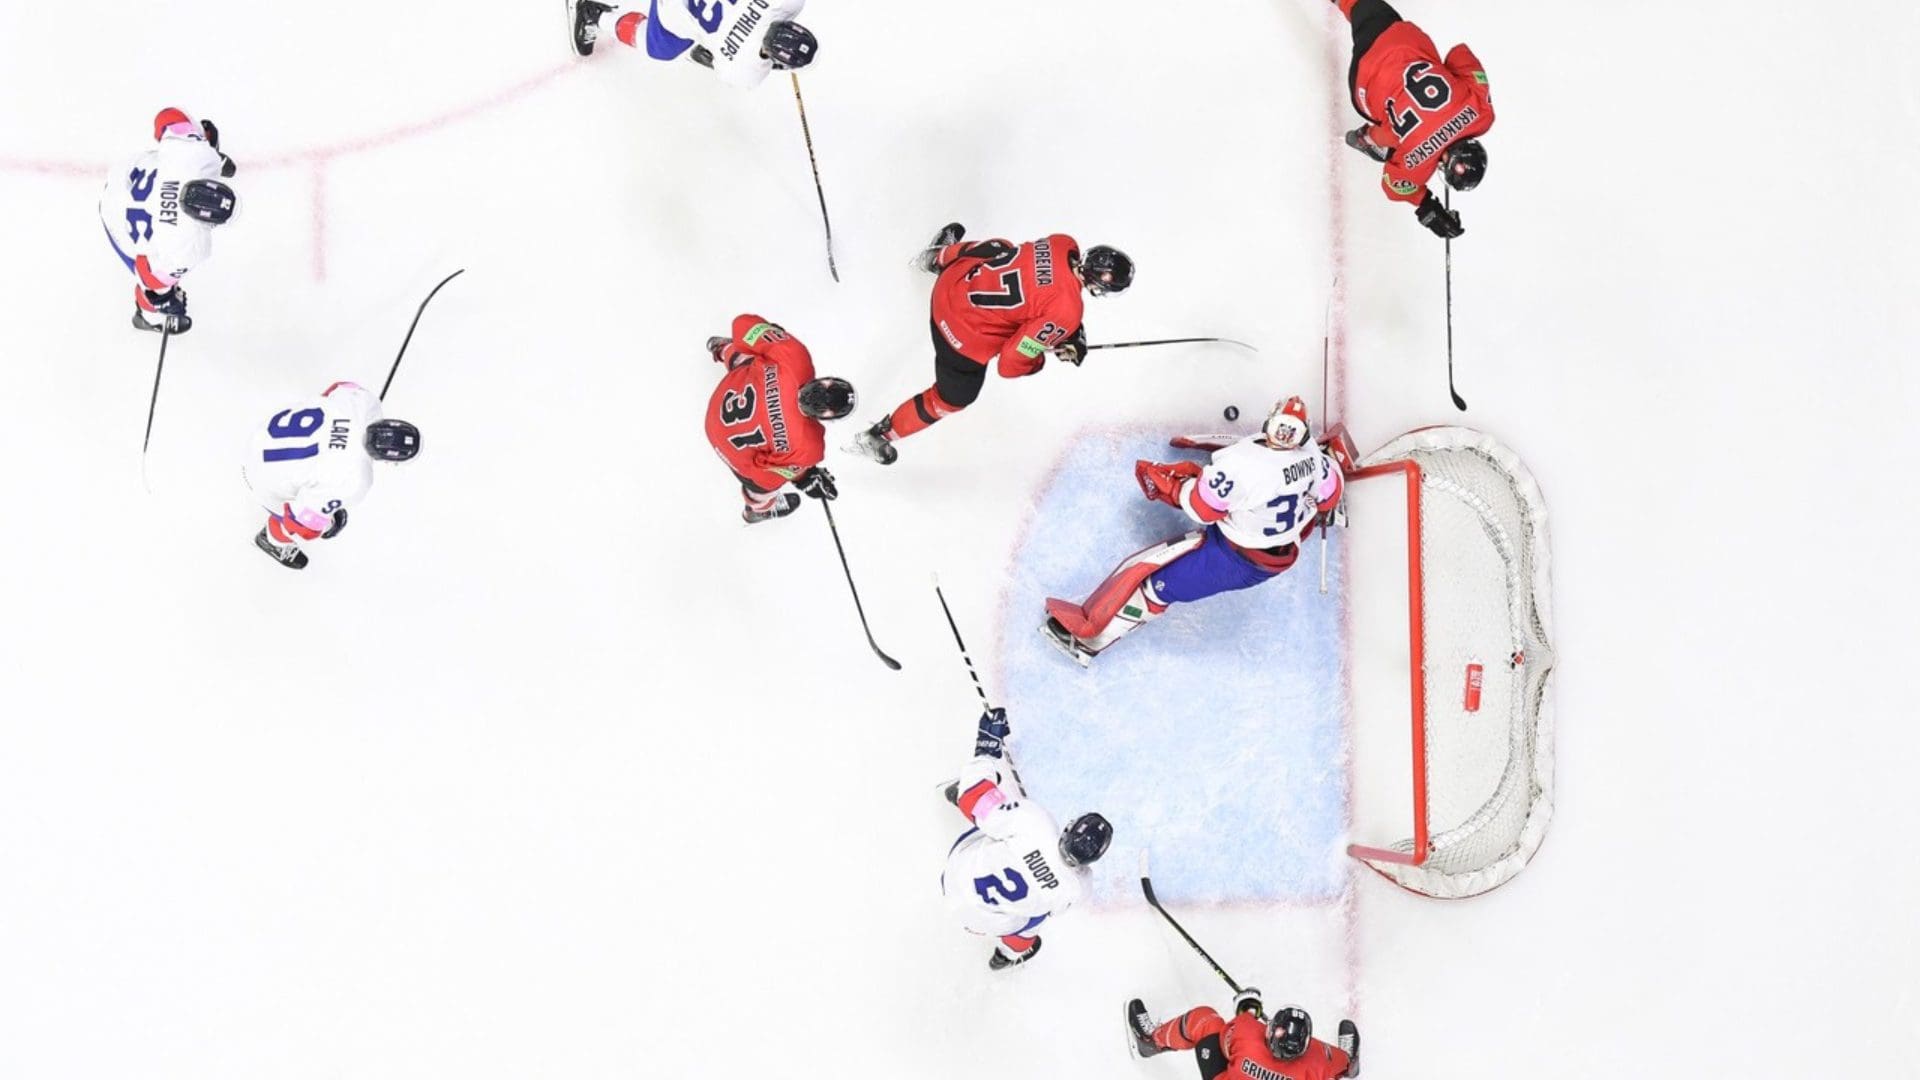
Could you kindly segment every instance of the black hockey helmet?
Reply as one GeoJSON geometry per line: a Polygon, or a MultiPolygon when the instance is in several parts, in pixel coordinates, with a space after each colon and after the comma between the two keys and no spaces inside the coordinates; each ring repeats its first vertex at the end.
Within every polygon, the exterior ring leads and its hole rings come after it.
{"type": "Polygon", "coordinates": [[[383,419],[368,425],[364,438],[364,448],[374,460],[393,462],[403,462],[413,459],[418,453],[421,445],[420,432],[413,424],[402,420],[383,419]]]}
{"type": "Polygon", "coordinates": [[[1081,262],[1081,274],[1084,285],[1091,294],[1097,296],[1122,292],[1132,284],[1135,271],[1133,260],[1124,253],[1108,245],[1097,245],[1086,250],[1081,262]]]}
{"type": "Polygon", "coordinates": [[[846,380],[835,377],[820,377],[807,382],[800,387],[797,398],[800,410],[809,417],[819,420],[837,420],[850,414],[857,406],[857,395],[852,385],[846,380]]]}
{"type": "Polygon", "coordinates": [[[761,52],[779,70],[799,70],[811,64],[816,57],[818,44],[813,33],[797,22],[783,20],[772,23],[764,37],[761,52]]]}
{"type": "Polygon", "coordinates": [[[211,225],[224,224],[230,219],[236,207],[237,199],[233,189],[222,181],[211,179],[194,179],[184,184],[180,199],[181,208],[189,218],[211,225]]]}
{"type": "Polygon", "coordinates": [[[1290,1005],[1278,1009],[1269,1020],[1266,1031],[1267,1046],[1273,1056],[1282,1061],[1289,1061],[1299,1058],[1307,1051],[1312,1033],[1312,1022],[1308,1013],[1300,1007],[1290,1005]]]}
{"type": "Polygon", "coordinates": [[[1090,812],[1082,815],[1069,824],[1062,834],[1060,845],[1061,854],[1071,866],[1082,866],[1096,862],[1107,850],[1112,840],[1113,830],[1111,824],[1098,812],[1090,812]]]}
{"type": "Polygon", "coordinates": [[[1443,163],[1445,181],[1453,190],[1469,191],[1477,187],[1484,177],[1488,163],[1487,151],[1477,139],[1465,139],[1456,143],[1447,150],[1443,163]]]}

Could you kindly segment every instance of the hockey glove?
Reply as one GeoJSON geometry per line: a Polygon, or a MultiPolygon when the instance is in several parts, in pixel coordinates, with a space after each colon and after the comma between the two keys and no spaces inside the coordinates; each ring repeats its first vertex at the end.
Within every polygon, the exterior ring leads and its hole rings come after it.
{"type": "Polygon", "coordinates": [[[1317,517],[1318,525],[1322,530],[1337,527],[1345,528],[1347,524],[1347,516],[1344,499],[1330,508],[1321,510],[1317,517]]]}
{"type": "Polygon", "coordinates": [[[332,511],[332,522],[328,529],[321,534],[320,539],[325,540],[337,536],[346,526],[348,519],[348,512],[343,508],[332,511]]]}
{"type": "Polygon", "coordinates": [[[1415,212],[1420,224],[1442,239],[1451,239],[1460,237],[1465,232],[1458,213],[1446,208],[1429,190],[1415,212]]]}
{"type": "Polygon", "coordinates": [[[805,494],[810,497],[827,501],[831,501],[837,498],[837,486],[831,473],[823,467],[816,466],[810,469],[795,481],[796,486],[805,494]]]}
{"type": "Polygon", "coordinates": [[[1266,1016],[1258,988],[1250,986],[1240,991],[1234,999],[1234,1015],[1250,1012],[1258,1018],[1264,1020],[1266,1016]]]}
{"type": "Polygon", "coordinates": [[[1345,144],[1379,163],[1387,163],[1391,156],[1391,151],[1373,142],[1367,133],[1369,129],[1369,125],[1363,125],[1345,133],[1345,144]]]}
{"type": "Polygon", "coordinates": [[[222,160],[221,177],[226,178],[232,178],[237,171],[237,167],[231,158],[221,151],[220,144],[220,134],[216,125],[211,120],[201,120],[201,126],[203,137],[208,145],[218,153],[222,160]]]}
{"type": "Polygon", "coordinates": [[[1059,359],[1077,367],[1082,363],[1087,352],[1087,343],[1084,326],[1075,331],[1073,335],[1052,350],[1053,354],[1059,359]]]}
{"type": "Polygon", "coordinates": [[[1162,464],[1138,459],[1135,472],[1136,479],[1147,499],[1179,508],[1179,490],[1186,480],[1198,478],[1202,470],[1198,463],[1189,461],[1172,464],[1162,464]]]}
{"type": "Polygon", "coordinates": [[[727,336],[716,335],[708,338],[706,344],[712,358],[715,362],[725,364],[727,348],[732,339],[727,336]]]}
{"type": "Polygon", "coordinates": [[[155,292],[151,290],[144,290],[145,297],[156,313],[178,317],[187,313],[187,298],[183,289],[177,285],[163,292],[155,292]]]}
{"type": "Polygon", "coordinates": [[[695,45],[688,54],[692,60],[700,65],[709,69],[713,69],[714,65],[713,53],[703,45],[695,45]]]}
{"type": "Polygon", "coordinates": [[[980,719],[975,747],[975,756],[988,756],[998,759],[1004,755],[1004,743],[1010,732],[1010,725],[1004,708],[993,708],[983,713],[980,719]]]}

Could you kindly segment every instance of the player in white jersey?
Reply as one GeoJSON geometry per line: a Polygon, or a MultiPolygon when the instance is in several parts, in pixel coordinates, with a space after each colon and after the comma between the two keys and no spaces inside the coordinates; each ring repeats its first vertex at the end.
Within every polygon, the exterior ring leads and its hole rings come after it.
{"type": "Polygon", "coordinates": [[[336,382],[317,398],[300,401],[275,413],[255,438],[242,474],[256,499],[270,517],[254,541],[262,551],[292,569],[303,569],[309,561],[302,544],[335,537],[347,524],[347,508],[359,502],[371,487],[374,461],[403,462],[412,459],[420,450],[420,433],[412,423],[384,418],[380,399],[353,382],[336,382]]]}
{"type": "Polygon", "coordinates": [[[1344,488],[1343,472],[1334,457],[1312,439],[1304,401],[1295,396],[1275,406],[1260,432],[1215,450],[1207,467],[1191,460],[1170,465],[1137,461],[1135,475],[1147,498],[1179,508],[1204,528],[1129,556],[1082,604],[1049,598],[1043,633],[1083,667],[1115,641],[1164,612],[1171,603],[1194,601],[1223,592],[1252,587],[1288,569],[1298,557],[1299,543],[1317,527],[1334,524],[1344,488]]]}
{"type": "Polygon", "coordinates": [[[994,708],[981,715],[974,756],[947,793],[973,825],[952,844],[941,880],[948,906],[969,932],[999,938],[988,965],[998,971],[1023,963],[1037,955],[1042,941],[1034,931],[1051,916],[1063,912],[1084,894],[1086,867],[1103,856],[1112,838],[1112,826],[1098,813],[1084,813],[1062,831],[1049,813],[1024,799],[1017,777],[1003,756],[1009,728],[1005,710],[994,708]]]}
{"type": "Polygon", "coordinates": [[[155,145],[109,175],[99,203],[100,218],[116,254],[134,277],[135,329],[184,333],[192,327],[180,279],[211,254],[213,229],[229,221],[238,203],[232,188],[223,182],[237,172],[233,161],[219,150],[219,131],[211,121],[196,122],[179,109],[167,108],[155,115],[154,128],[155,145]]]}
{"type": "Polygon", "coordinates": [[[652,60],[671,61],[686,56],[714,71],[724,83],[741,87],[756,87],[772,70],[798,70],[811,64],[817,52],[818,39],[795,19],[806,0],[650,0],[645,14],[637,10],[622,12],[618,7],[593,0],[565,0],[573,49],[579,56],[589,56],[603,35],[645,52],[652,60]]]}

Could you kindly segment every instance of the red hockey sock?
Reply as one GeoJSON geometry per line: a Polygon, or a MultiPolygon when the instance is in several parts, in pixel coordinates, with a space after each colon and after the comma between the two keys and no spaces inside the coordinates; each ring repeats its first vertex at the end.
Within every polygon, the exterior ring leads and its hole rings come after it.
{"type": "Polygon", "coordinates": [[[1001,944],[1012,953],[1016,955],[1023,954],[1031,949],[1036,939],[1017,935],[1005,935],[1000,938],[1001,944]]]}
{"type": "MultiPolygon", "coordinates": [[[[621,16],[616,23],[616,37],[623,43],[631,47],[639,47],[638,39],[639,27],[645,20],[646,16],[638,12],[630,12],[621,16]]],[[[1345,0],[1346,4],[1350,7],[1352,0],[1345,0]]]]}
{"type": "Polygon", "coordinates": [[[960,411],[962,407],[950,404],[940,396],[937,388],[930,388],[905,402],[895,409],[891,418],[892,439],[896,440],[916,434],[947,416],[960,411]]]}

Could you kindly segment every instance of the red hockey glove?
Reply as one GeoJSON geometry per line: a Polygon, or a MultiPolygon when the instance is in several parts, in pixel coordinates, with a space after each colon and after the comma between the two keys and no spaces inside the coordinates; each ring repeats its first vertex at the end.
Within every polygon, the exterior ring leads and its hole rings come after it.
{"type": "Polygon", "coordinates": [[[1167,465],[1138,459],[1135,472],[1136,479],[1147,499],[1178,508],[1180,489],[1185,480],[1198,478],[1203,470],[1198,463],[1187,461],[1167,465]]]}

